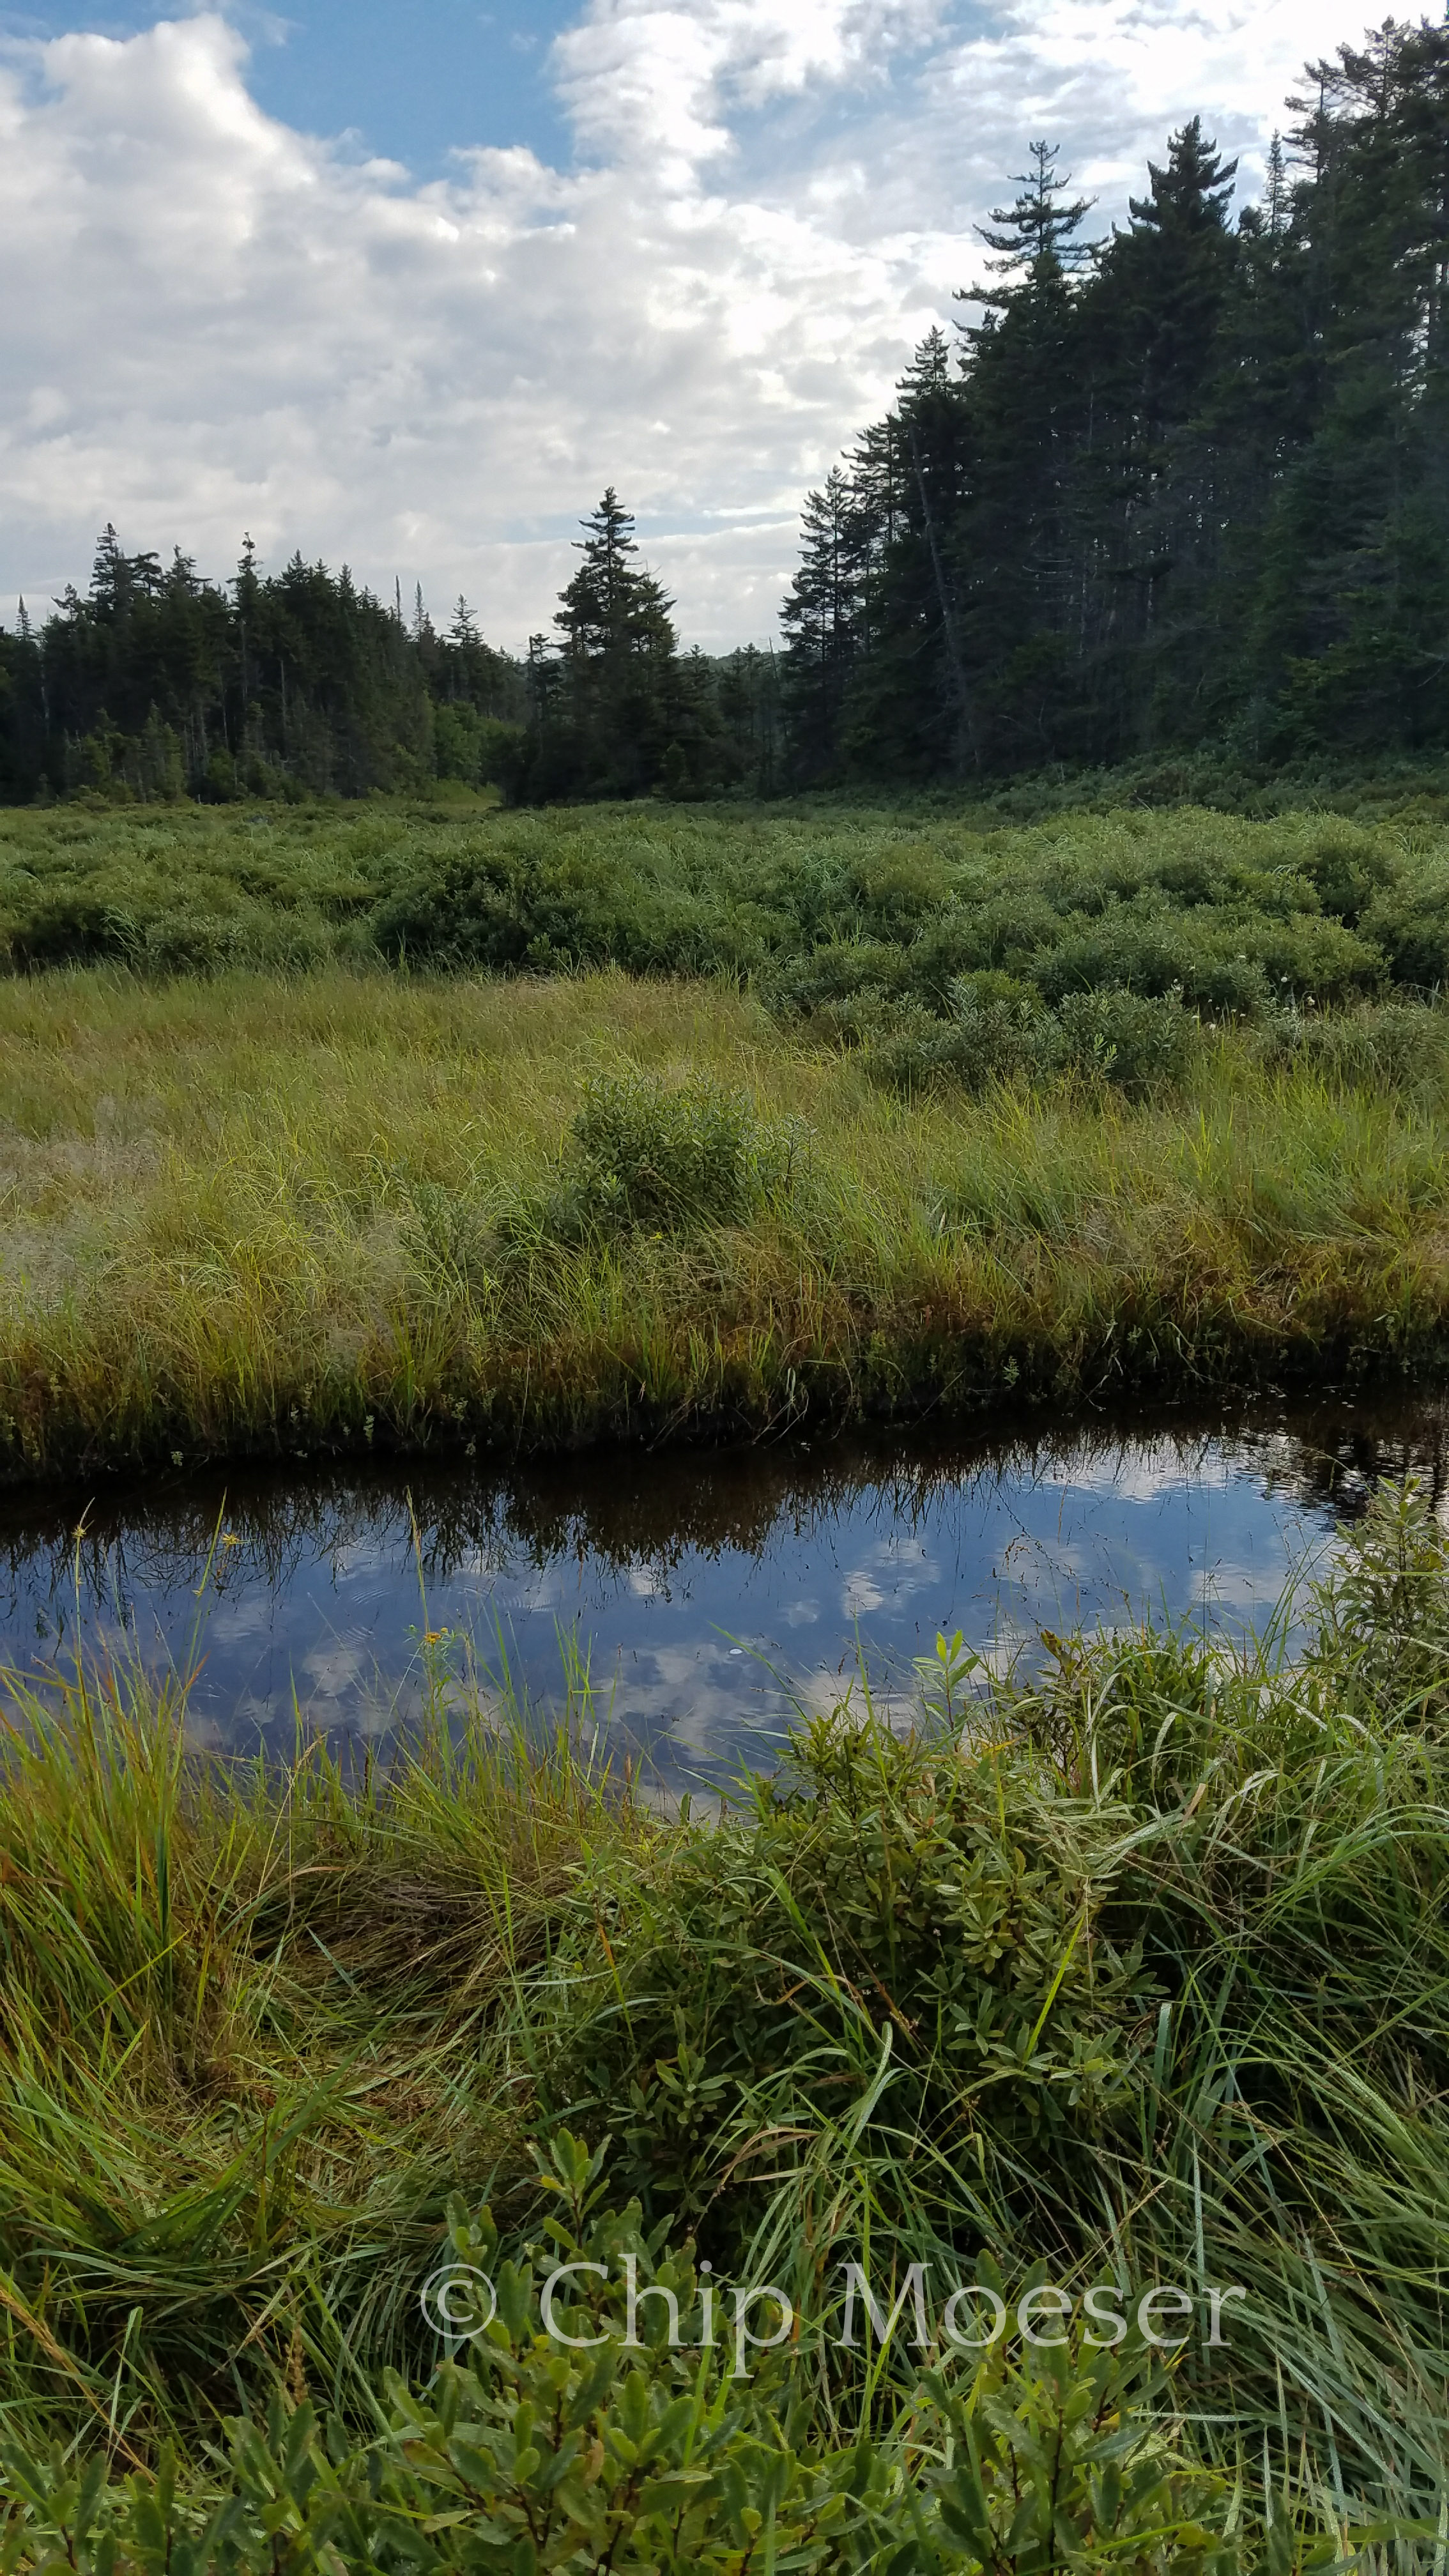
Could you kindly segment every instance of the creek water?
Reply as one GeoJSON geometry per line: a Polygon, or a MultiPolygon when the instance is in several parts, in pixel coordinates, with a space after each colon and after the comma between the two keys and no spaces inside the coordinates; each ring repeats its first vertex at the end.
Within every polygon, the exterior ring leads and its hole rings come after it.
{"type": "Polygon", "coordinates": [[[353,1744],[390,1735],[450,1676],[498,1677],[505,1656],[514,1686],[542,1711],[564,1704],[567,1665],[589,1667],[595,1717],[667,1784],[773,1758],[798,1709],[831,1704],[860,1671],[889,1703],[909,1689],[912,1662],[953,1629],[995,1663],[1037,1652],[1040,1631],[1151,1615],[1239,1633],[1271,1623],[1295,1577],[1300,1591],[1381,1475],[1418,1471],[1438,1495],[1449,1486],[1449,1403],[1417,1404],[1267,1406],[1196,1420],[1185,1415],[1003,1424],[948,1436],[919,1431],[703,1452],[611,1453],[505,1471],[412,1461],[396,1469],[178,1475],[136,1488],[8,1498],[0,1506],[0,1663],[30,1674],[69,1668],[79,1649],[190,1675],[189,1723],[200,1740],[234,1751],[291,1750],[297,1722],[353,1744]]]}

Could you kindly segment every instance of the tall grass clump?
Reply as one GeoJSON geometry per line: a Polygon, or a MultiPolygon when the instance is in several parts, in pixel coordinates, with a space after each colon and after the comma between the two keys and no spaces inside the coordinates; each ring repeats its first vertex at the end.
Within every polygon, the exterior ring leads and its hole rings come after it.
{"type": "Polygon", "coordinates": [[[1412,1485],[1380,1495],[1320,1590],[1309,1643],[1224,1649],[1160,1629],[1057,1639],[1031,1684],[989,1680],[956,1640],[923,1668],[919,1723],[896,1734],[851,1697],[709,1823],[654,1814],[582,1755],[576,1722],[543,1739],[523,1714],[459,1705],[390,1767],[347,1780],[311,1745],[284,1777],[187,1755],[180,1707],[114,1675],[47,1697],[14,1691],[0,1841],[0,2448],[22,2564],[90,2546],[139,2569],[152,2533],[250,2569],[279,2534],[300,2564],[403,2566],[422,2527],[439,2565],[743,2567],[768,2532],[780,2566],[962,2568],[1283,2566],[1368,2553],[1368,2566],[1430,2568],[1449,2506],[1443,2293],[1449,2250],[1449,1758],[1443,1732],[1449,1554],[1412,1485]],[[755,2374],[735,2375],[731,2341],[670,2347],[660,2319],[627,2343],[627,2267],[698,2317],[702,2282],[777,2284],[801,2322],[755,2374]],[[1066,2342],[959,2352],[941,2322],[952,2283],[1015,2302],[1042,2279],[1064,2287],[1066,2342]],[[441,2367],[419,2292],[443,2263],[489,2273],[499,2304],[441,2367]],[[1141,2290],[1169,2284],[1199,2316],[1211,2288],[1236,2291],[1221,2344],[1196,2331],[1153,2361],[1130,2322],[1141,2290]],[[907,2315],[894,2340],[843,2338],[842,2265],[856,2260],[907,2315]],[[567,2280],[568,2348],[542,2333],[537,2292],[556,2261],[604,2264],[567,2280]],[[910,2265],[924,2266],[925,2344],[910,2332],[910,2265]],[[1091,2340],[1103,2299],[1129,2321],[1125,2338],[1091,2340]]]}
{"type": "Polygon", "coordinates": [[[789,1191],[796,1139],[788,1124],[761,1121],[750,1096],[700,1074],[676,1082],[634,1072],[589,1075],[550,1186],[520,1193],[499,1208],[499,1236],[507,1243],[535,1235],[567,1242],[623,1235],[686,1236],[741,1224],[789,1191]]]}
{"type": "Polygon", "coordinates": [[[0,2424],[74,2422],[133,2452],[179,2427],[205,2427],[304,2333],[310,2368],[353,2404],[363,2375],[418,2352],[415,2265],[435,2239],[450,2192],[484,2190],[497,2166],[519,2158],[527,2087],[498,2019],[547,1960],[552,1912],[563,1889],[587,1878],[607,1843],[638,1839],[646,1821],[588,1759],[594,1724],[586,1693],[550,1733],[509,1707],[450,1732],[433,1727],[388,1769],[346,1779],[314,1739],[285,1772],[194,1758],[186,1747],[183,1698],[110,1668],[45,1693],[11,1682],[0,1839],[0,2293],[9,2347],[0,2375],[0,2424]]]}

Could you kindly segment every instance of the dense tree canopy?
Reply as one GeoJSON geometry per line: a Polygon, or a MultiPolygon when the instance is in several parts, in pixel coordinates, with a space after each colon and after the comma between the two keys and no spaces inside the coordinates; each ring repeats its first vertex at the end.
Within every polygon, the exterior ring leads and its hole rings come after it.
{"type": "Polygon", "coordinates": [[[165,568],[153,554],[128,555],[109,525],[100,540],[88,594],[69,589],[38,632],[22,606],[18,635],[0,637],[0,791],[21,795],[82,789],[143,797],[342,793],[411,786],[436,774],[479,775],[493,735],[522,710],[515,666],[484,645],[463,600],[446,635],[438,637],[419,599],[410,624],[352,581],[296,556],[279,574],[263,578],[248,539],[234,579],[224,588],[204,579],[180,551],[165,568]]]}
{"type": "Polygon", "coordinates": [[[798,774],[918,777],[1126,760],[1209,743],[1253,762],[1441,747],[1449,738],[1449,457],[1445,330],[1449,251],[1449,27],[1388,25],[1311,69],[1285,152],[1275,141],[1264,202],[1231,215],[1235,173],[1194,117],[1172,138],[1121,228],[1092,243],[1047,142],[984,232],[993,274],[962,297],[972,311],[954,354],[939,329],[926,340],[891,412],[807,503],[801,564],[784,612],[787,696],[798,774]]]}
{"type": "Polygon", "coordinates": [[[346,796],[414,788],[435,777],[498,786],[519,800],[714,791],[740,781],[767,790],[779,776],[779,714],[773,657],[749,649],[717,662],[679,652],[668,598],[638,560],[632,520],[611,488],[585,523],[580,564],[561,597],[554,641],[535,637],[526,664],[487,646],[463,597],[440,635],[418,592],[409,617],[340,574],[295,557],[280,574],[263,577],[249,539],[230,583],[209,583],[180,551],[164,569],[154,554],[127,555],[113,526],[102,534],[87,595],[69,589],[39,629],[22,604],[17,633],[0,633],[0,798],[84,792],[120,799],[346,796]]]}

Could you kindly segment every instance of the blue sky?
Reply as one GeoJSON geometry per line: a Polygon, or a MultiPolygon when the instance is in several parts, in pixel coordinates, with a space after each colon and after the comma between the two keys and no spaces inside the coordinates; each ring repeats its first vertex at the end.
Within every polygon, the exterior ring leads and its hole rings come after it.
{"type": "Polygon", "coordinates": [[[445,607],[464,590],[495,640],[516,647],[549,618],[577,518],[612,481],[632,507],[687,638],[715,650],[773,633],[805,493],[884,404],[914,348],[980,266],[975,229],[1042,134],[1110,221],[1176,124],[1200,110],[1251,188],[1304,57],[1361,32],[1358,10],[1325,23],[1321,0],[569,0],[428,1],[300,0],[286,18],[244,1],[120,11],[43,0],[0,17],[0,617],[86,577],[99,527],[113,519],[126,545],[185,549],[224,572],[249,528],[267,560],[297,548],[445,607]]]}
{"type": "MultiPolygon", "coordinates": [[[[305,0],[287,12],[244,7],[231,13],[253,41],[250,90],[271,115],[319,136],[354,136],[359,149],[404,161],[419,175],[441,172],[454,145],[527,143],[545,159],[567,157],[571,141],[547,74],[549,43],[578,13],[563,0],[499,0],[490,8],[470,0],[429,0],[399,7],[394,0],[305,0]]],[[[80,28],[114,36],[135,34],[152,22],[158,11],[75,8],[50,1],[28,10],[0,9],[0,31],[11,35],[52,37],[80,28]]]]}

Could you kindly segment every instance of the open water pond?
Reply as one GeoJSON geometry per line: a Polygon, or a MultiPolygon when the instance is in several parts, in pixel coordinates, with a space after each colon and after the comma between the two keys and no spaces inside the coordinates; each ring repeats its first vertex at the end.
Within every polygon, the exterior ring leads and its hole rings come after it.
{"type": "Polygon", "coordinates": [[[954,1628],[996,1662],[1035,1651],[1039,1630],[1157,1615],[1236,1633],[1272,1621],[1291,1577],[1323,1559],[1378,1477],[1415,1469],[1440,1493],[1449,1456],[1449,1407],[1263,1408],[1214,1419],[1080,1420],[944,1437],[916,1432],[708,1452],[612,1453],[510,1471],[460,1465],[181,1476],[136,1489],[8,1499],[0,1508],[0,1661],[27,1673],[69,1667],[79,1645],[190,1673],[189,1720],[201,1740],[234,1750],[291,1750],[297,1720],[345,1741],[382,1737],[417,1714],[430,1689],[497,1675],[505,1654],[515,1687],[542,1709],[564,1705],[566,1662],[589,1665],[595,1714],[617,1746],[645,1752],[666,1785],[743,1761],[770,1762],[794,1713],[837,1700],[860,1663],[887,1700],[909,1689],[912,1661],[954,1628]]]}

